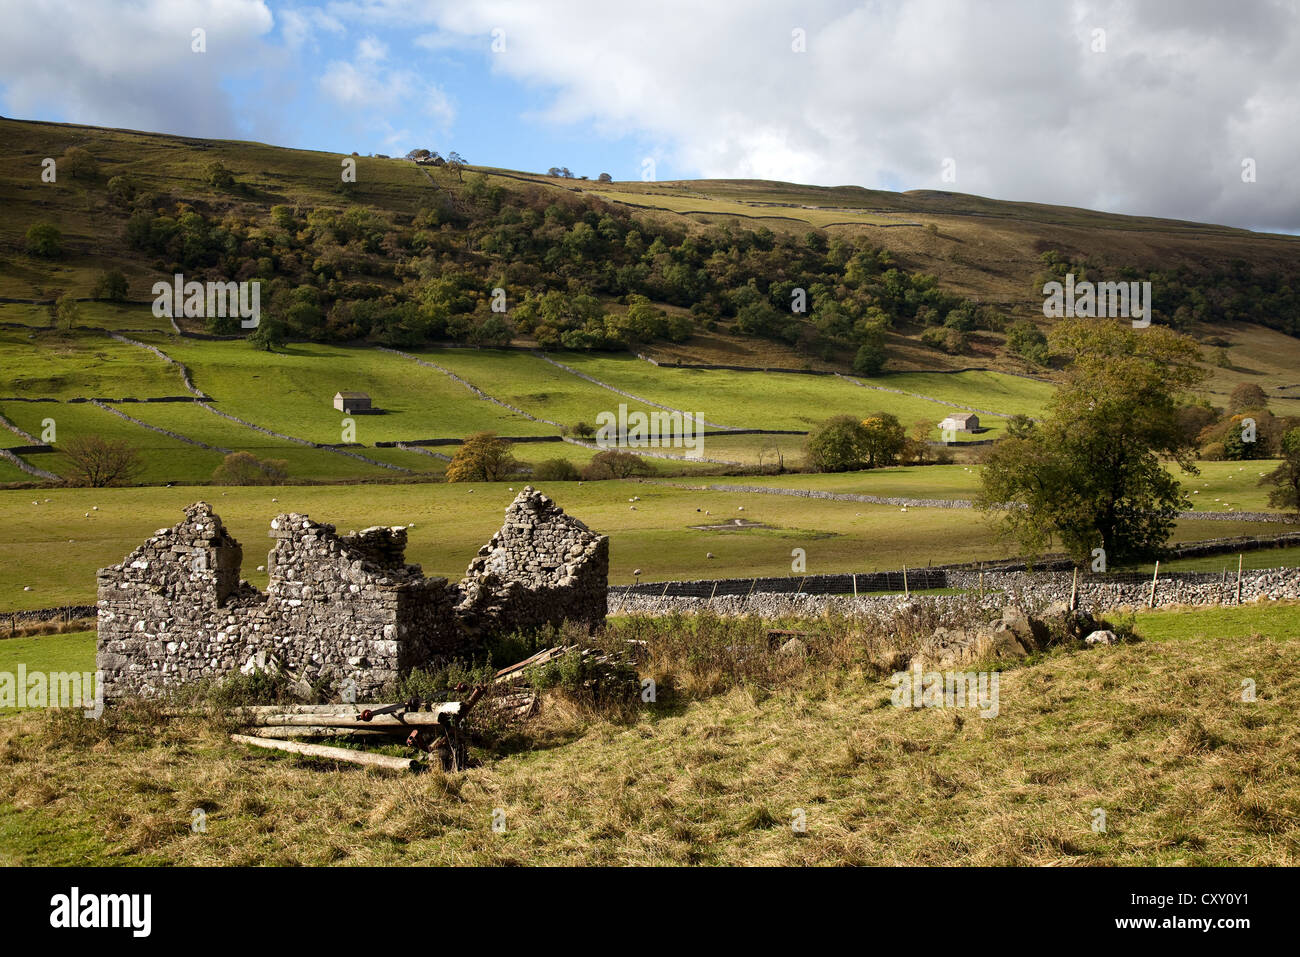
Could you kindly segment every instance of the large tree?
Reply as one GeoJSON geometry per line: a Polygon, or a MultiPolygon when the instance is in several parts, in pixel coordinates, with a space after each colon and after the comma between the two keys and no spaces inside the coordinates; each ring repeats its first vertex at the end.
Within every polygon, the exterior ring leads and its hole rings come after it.
{"type": "Polygon", "coordinates": [[[1268,500],[1270,507],[1294,510],[1300,512],[1300,428],[1293,428],[1280,441],[1282,461],[1278,467],[1260,479],[1259,485],[1272,485],[1268,500]]]}
{"type": "Polygon", "coordinates": [[[1172,531],[1179,511],[1190,505],[1178,481],[1162,466],[1161,455],[1173,459],[1187,472],[1196,473],[1178,414],[1178,401],[1203,377],[1196,342],[1165,327],[1134,328],[1105,320],[1090,319],[1061,322],[1053,333],[1053,351],[1070,359],[1065,381],[1052,399],[1047,417],[1038,427],[997,443],[986,460],[977,506],[990,512],[1002,533],[1015,540],[1029,557],[1058,542],[1076,561],[1085,561],[1100,547],[1109,567],[1120,566],[1159,556],[1172,531]]]}

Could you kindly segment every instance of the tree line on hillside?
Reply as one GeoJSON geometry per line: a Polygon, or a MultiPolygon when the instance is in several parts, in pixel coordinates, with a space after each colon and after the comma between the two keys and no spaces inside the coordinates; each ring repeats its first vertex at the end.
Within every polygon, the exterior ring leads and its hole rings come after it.
{"type": "MultiPolygon", "coordinates": [[[[741,335],[770,339],[829,360],[848,354],[861,374],[877,373],[885,361],[885,332],[901,324],[935,325],[947,340],[977,327],[1001,328],[998,311],[941,291],[934,276],[907,271],[884,248],[811,230],[799,235],[737,225],[690,226],[608,204],[597,197],[530,186],[508,189],[480,174],[470,174],[461,186],[448,182],[411,218],[349,200],[338,206],[274,205],[261,214],[233,201],[228,212],[211,212],[208,196],[186,196],[147,188],[126,172],[97,185],[122,216],[124,240],[166,276],[181,272],[188,278],[263,282],[261,340],[370,341],[398,346],[444,341],[498,346],[519,333],[534,336],[544,348],[619,350],[654,340],[681,340],[699,329],[730,322],[741,335]]],[[[217,161],[205,172],[209,189],[247,200],[238,174],[217,161]]],[[[45,222],[28,229],[33,255],[61,255],[59,231],[45,222]]],[[[238,335],[238,319],[211,317],[208,332],[238,335]]]]}
{"type": "Polygon", "coordinates": [[[1077,281],[1151,281],[1153,322],[1185,332],[1192,323],[1215,325],[1246,322],[1272,328],[1293,336],[1300,336],[1300,260],[1286,269],[1259,267],[1242,259],[1234,259],[1225,264],[1205,264],[1194,269],[1185,265],[1161,269],[1125,265],[1117,267],[1091,263],[1085,260],[1073,261],[1055,249],[1040,254],[1040,269],[1032,284],[1032,295],[1041,297],[1043,285],[1072,273],[1077,281]]]}

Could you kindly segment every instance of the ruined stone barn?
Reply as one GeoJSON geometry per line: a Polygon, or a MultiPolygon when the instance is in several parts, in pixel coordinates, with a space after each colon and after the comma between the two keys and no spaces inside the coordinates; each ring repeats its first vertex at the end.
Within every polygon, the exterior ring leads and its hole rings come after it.
{"type": "Polygon", "coordinates": [[[160,530],[119,564],[99,570],[97,667],[103,674],[104,697],[156,696],[176,686],[257,668],[280,667],[308,684],[367,700],[384,694],[405,672],[475,650],[489,635],[568,621],[599,625],[607,611],[608,540],[567,515],[547,497],[528,486],[508,506],[505,525],[471,563],[461,583],[425,577],[420,566],[406,563],[407,528],[380,526],[345,535],[300,513],[280,514],[272,521],[270,535],[276,542],[268,558],[269,583],[265,594],[239,577],[244,551],[206,502],[194,503],[177,526],[160,530]]]}
{"type": "Polygon", "coordinates": [[[607,610],[608,568],[608,538],[591,532],[581,521],[566,515],[550,498],[528,487],[507,507],[505,523],[469,566],[460,587],[463,598],[456,608],[463,627],[475,634],[509,631],[525,622],[530,626],[580,620],[594,624],[604,620],[607,610]]]}

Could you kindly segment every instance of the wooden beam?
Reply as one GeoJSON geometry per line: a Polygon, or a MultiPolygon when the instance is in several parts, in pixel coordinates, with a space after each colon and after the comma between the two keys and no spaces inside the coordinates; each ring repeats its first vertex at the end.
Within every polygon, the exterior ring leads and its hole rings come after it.
{"type": "Polygon", "coordinates": [[[230,734],[231,741],[250,746],[287,752],[304,756],[315,757],[396,771],[417,771],[422,763],[417,759],[395,757],[343,748],[321,745],[305,744],[289,740],[282,740],[236,734],[230,734]]]}

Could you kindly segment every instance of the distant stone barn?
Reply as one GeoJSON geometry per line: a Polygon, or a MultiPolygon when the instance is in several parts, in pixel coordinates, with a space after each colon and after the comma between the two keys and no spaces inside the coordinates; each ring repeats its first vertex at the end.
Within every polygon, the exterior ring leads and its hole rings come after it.
{"type": "Polygon", "coordinates": [[[363,392],[353,391],[339,391],[334,398],[334,408],[346,414],[350,414],[358,412],[372,412],[372,404],[369,395],[363,392]]]}
{"type": "Polygon", "coordinates": [[[955,413],[940,421],[939,426],[941,431],[953,431],[974,432],[980,430],[980,423],[977,415],[973,413],[955,413]]]}

